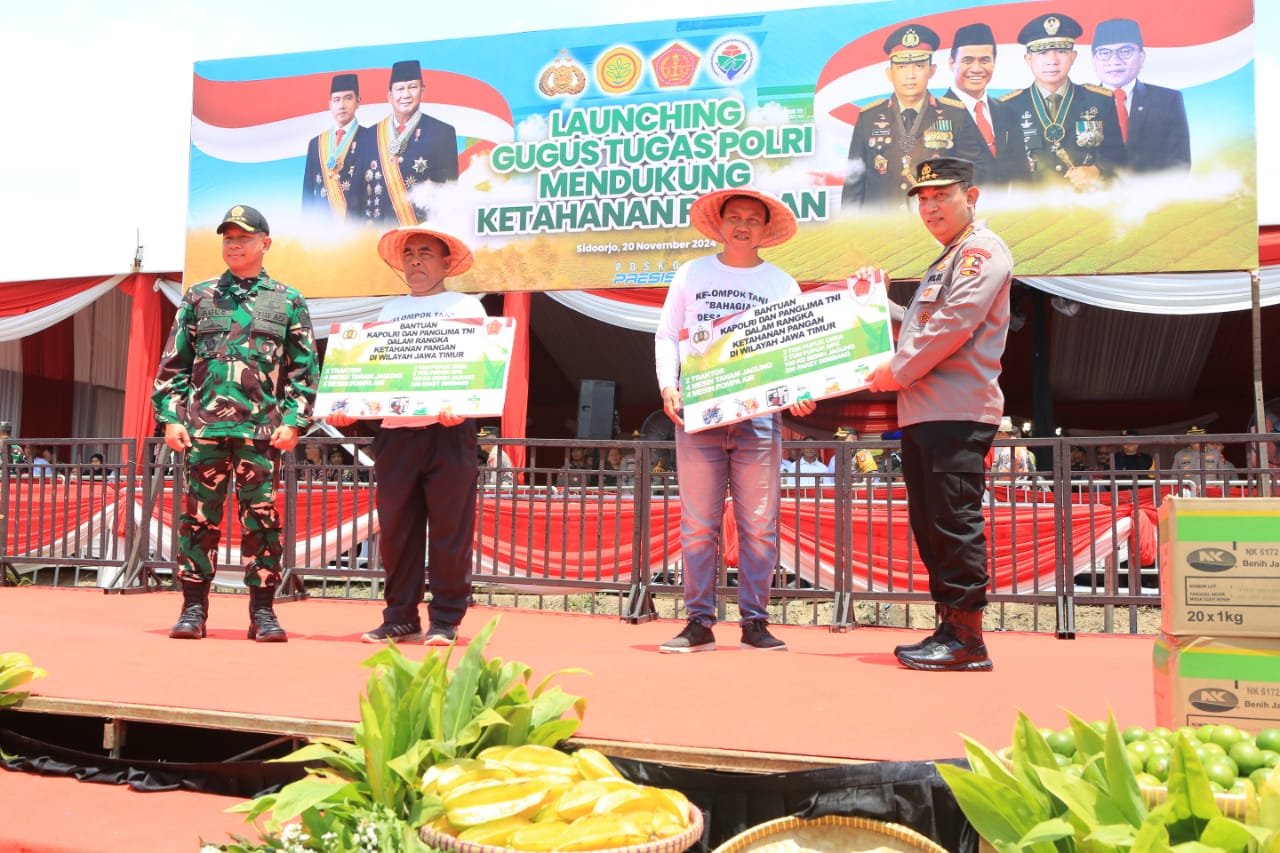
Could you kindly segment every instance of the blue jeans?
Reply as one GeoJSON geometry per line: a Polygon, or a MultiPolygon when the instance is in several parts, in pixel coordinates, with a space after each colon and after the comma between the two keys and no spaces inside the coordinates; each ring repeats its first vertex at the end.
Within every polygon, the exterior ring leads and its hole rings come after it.
{"type": "Polygon", "coordinates": [[[781,452],[781,416],[773,414],[694,433],[676,428],[677,471],[681,506],[681,537],[685,604],[690,618],[710,627],[716,620],[716,585],[726,488],[732,498],[739,543],[738,599],[742,622],[768,618],[770,582],[777,563],[777,517],[781,452]]]}

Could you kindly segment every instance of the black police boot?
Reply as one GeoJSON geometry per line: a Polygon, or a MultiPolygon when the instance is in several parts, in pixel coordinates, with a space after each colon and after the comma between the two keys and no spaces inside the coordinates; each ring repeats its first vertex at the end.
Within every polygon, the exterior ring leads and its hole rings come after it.
{"type": "Polygon", "coordinates": [[[249,586],[250,601],[249,608],[251,620],[247,635],[248,639],[264,642],[287,642],[289,636],[279,623],[273,609],[274,587],[249,586]]]}
{"type": "Polygon", "coordinates": [[[908,668],[931,671],[991,671],[993,666],[982,638],[982,610],[964,611],[948,606],[943,609],[943,621],[938,633],[919,650],[900,653],[895,655],[900,664],[908,668]]]}
{"type": "Polygon", "coordinates": [[[170,630],[168,637],[182,639],[200,639],[206,637],[206,626],[209,604],[210,581],[182,581],[183,607],[179,619],[170,630]]]}
{"type": "Polygon", "coordinates": [[[923,648],[928,644],[936,639],[943,624],[943,605],[935,604],[935,631],[916,643],[899,645],[895,647],[894,652],[895,656],[907,652],[916,652],[923,648]]]}

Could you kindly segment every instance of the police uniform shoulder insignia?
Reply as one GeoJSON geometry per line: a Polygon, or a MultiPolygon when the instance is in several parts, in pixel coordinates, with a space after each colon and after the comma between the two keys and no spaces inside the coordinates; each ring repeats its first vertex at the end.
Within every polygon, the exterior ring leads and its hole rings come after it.
{"type": "Polygon", "coordinates": [[[1114,93],[1114,90],[1110,88],[1102,86],[1090,84],[1083,84],[1085,88],[1097,94],[1103,95],[1108,97],[1112,97],[1114,93]]]}
{"type": "Polygon", "coordinates": [[[949,106],[964,109],[964,104],[960,100],[943,96],[939,96],[936,100],[940,103],[949,106]]]}
{"type": "Polygon", "coordinates": [[[1027,90],[1023,89],[1018,89],[997,98],[1001,102],[1007,102],[1023,94],[1027,90]]]}

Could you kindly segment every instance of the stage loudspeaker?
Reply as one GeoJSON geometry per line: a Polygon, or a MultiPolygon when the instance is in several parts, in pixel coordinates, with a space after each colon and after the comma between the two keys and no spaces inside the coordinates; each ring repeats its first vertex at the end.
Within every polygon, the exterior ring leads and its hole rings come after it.
{"type": "Polygon", "coordinates": [[[586,439],[607,440],[613,438],[615,421],[614,409],[615,385],[614,381],[596,380],[583,380],[580,385],[579,404],[577,420],[577,438],[586,439]]]}

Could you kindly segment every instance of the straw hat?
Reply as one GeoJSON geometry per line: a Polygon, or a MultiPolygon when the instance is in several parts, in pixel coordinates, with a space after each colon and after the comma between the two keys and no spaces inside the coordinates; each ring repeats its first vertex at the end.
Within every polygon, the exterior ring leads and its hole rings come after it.
{"type": "Polygon", "coordinates": [[[778,245],[788,240],[796,233],[797,227],[795,216],[783,202],[771,194],[749,187],[738,187],[713,191],[699,198],[692,206],[690,213],[691,223],[704,235],[717,242],[723,242],[724,238],[721,232],[722,209],[727,201],[736,196],[754,198],[764,203],[769,214],[764,237],[758,248],[765,248],[778,245]]]}
{"type": "Polygon", "coordinates": [[[471,268],[474,260],[471,250],[460,238],[441,230],[430,227],[426,224],[420,224],[399,227],[389,230],[382,235],[378,244],[378,254],[390,267],[403,272],[403,252],[405,243],[411,235],[422,234],[439,239],[447,247],[450,263],[445,273],[446,277],[459,275],[471,268]]]}
{"type": "Polygon", "coordinates": [[[1011,417],[1005,415],[1001,420],[997,428],[997,432],[1001,432],[1013,435],[1017,435],[1020,433],[1013,424],[1011,417]]]}

